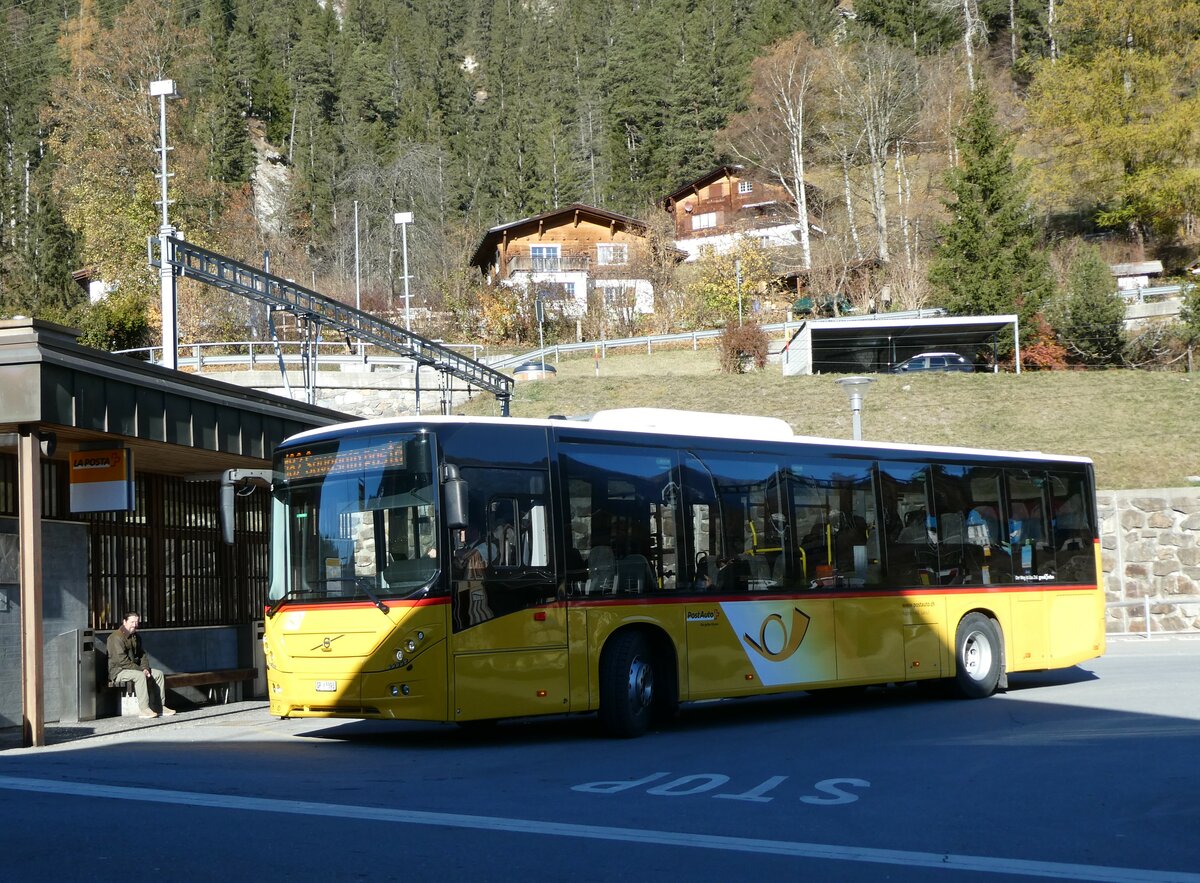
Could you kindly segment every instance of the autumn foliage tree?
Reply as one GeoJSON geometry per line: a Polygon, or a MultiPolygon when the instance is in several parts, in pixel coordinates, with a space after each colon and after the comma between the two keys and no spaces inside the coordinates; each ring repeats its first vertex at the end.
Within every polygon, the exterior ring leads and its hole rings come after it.
{"type": "Polygon", "coordinates": [[[1056,29],[1061,54],[1038,65],[1027,103],[1033,135],[1050,161],[1040,164],[1039,182],[1048,196],[1062,203],[1091,210],[1100,225],[1126,231],[1141,245],[1153,233],[1172,233],[1185,218],[1200,211],[1200,92],[1196,88],[1200,59],[1195,49],[1200,36],[1200,0],[1060,0],[1056,29]]]}
{"type": "MultiPolygon", "coordinates": [[[[106,335],[102,316],[81,319],[100,338],[128,347],[154,342],[157,319],[157,271],[146,261],[146,236],[160,227],[157,145],[159,138],[158,102],[147,94],[150,82],[187,72],[196,62],[197,33],[177,24],[173,5],[163,0],[132,0],[107,26],[102,22],[93,0],[82,0],[78,15],[66,24],[59,46],[70,62],[71,73],[57,79],[53,93],[58,97],[44,112],[54,162],[54,186],[67,222],[81,238],[81,256],[95,279],[117,284],[106,310],[121,318],[106,335]],[[127,320],[140,309],[146,314],[143,324],[127,320]]],[[[220,219],[247,217],[245,201],[231,198],[237,192],[208,177],[207,146],[188,125],[197,119],[187,114],[187,98],[172,103],[168,111],[168,140],[171,146],[171,222],[192,240],[205,245],[222,245],[220,219]]],[[[192,329],[207,337],[188,317],[207,317],[210,310],[181,303],[181,338],[192,329]]],[[[193,285],[190,295],[207,300],[216,296],[193,285]]]]}

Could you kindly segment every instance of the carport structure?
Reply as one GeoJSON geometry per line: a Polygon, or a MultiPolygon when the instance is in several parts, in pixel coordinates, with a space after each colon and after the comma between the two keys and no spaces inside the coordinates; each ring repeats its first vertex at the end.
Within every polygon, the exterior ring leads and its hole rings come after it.
{"type": "MultiPolygon", "coordinates": [[[[273,448],[288,435],[350,418],[341,413],[80,346],[77,331],[35,319],[0,320],[0,639],[9,647],[21,646],[19,676],[11,654],[0,665],[0,726],[15,722],[19,710],[24,745],[43,745],[46,691],[44,648],[48,623],[60,629],[112,629],[126,610],[138,610],[150,627],[250,628],[266,597],[268,495],[259,492],[240,508],[234,547],[221,542],[218,516],[219,474],[229,469],[268,469],[273,448]],[[72,512],[67,466],[71,452],[120,448],[133,453],[135,507],[129,512],[72,512]]],[[[169,632],[158,649],[169,652],[169,632]]]]}
{"type": "Polygon", "coordinates": [[[1016,373],[1021,371],[1018,315],[922,318],[918,317],[889,318],[889,313],[868,316],[806,320],[785,344],[782,357],[784,375],[828,373],[875,373],[888,371],[890,367],[918,353],[934,351],[955,351],[979,365],[981,353],[989,353],[994,371],[1000,339],[1011,328],[1016,373]]]}

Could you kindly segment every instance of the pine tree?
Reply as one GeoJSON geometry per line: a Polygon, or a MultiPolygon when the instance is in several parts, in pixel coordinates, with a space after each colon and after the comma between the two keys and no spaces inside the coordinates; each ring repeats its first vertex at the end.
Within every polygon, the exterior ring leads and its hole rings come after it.
{"type": "Polygon", "coordinates": [[[858,24],[878,32],[893,44],[905,47],[917,54],[928,55],[936,54],[956,43],[960,36],[951,17],[935,9],[929,0],[856,0],[854,7],[858,24]]]}
{"type": "Polygon", "coordinates": [[[1022,170],[1014,164],[1012,139],[999,126],[993,104],[985,88],[977,88],[956,137],[960,164],[947,172],[945,184],[951,196],[944,202],[952,220],[942,224],[928,278],[946,308],[954,315],[1019,314],[1023,333],[1033,328],[1031,320],[1052,291],[1053,282],[1032,221],[1022,170]]]}
{"type": "Polygon", "coordinates": [[[1050,317],[1060,340],[1074,362],[1091,367],[1120,365],[1126,342],[1124,330],[1125,303],[1116,290],[1111,272],[1096,247],[1092,246],[1082,250],[1071,264],[1063,295],[1050,317]]]}

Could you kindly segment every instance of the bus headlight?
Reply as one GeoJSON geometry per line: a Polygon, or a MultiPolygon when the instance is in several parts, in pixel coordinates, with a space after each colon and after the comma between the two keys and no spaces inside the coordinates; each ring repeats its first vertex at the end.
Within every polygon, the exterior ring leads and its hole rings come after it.
{"type": "Polygon", "coordinates": [[[410,639],[406,642],[406,649],[411,653],[416,650],[417,644],[414,640],[410,639]]]}
{"type": "Polygon", "coordinates": [[[398,665],[403,665],[405,661],[404,649],[397,649],[395,652],[395,658],[398,665]]]}

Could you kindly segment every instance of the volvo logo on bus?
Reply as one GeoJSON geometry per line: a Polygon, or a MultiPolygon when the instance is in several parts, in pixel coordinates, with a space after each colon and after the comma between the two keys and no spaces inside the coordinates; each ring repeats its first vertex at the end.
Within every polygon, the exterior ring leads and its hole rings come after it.
{"type": "Polygon", "coordinates": [[[763,620],[757,642],[747,634],[742,634],[746,643],[764,658],[773,662],[781,662],[795,654],[804,639],[811,618],[798,608],[793,608],[790,627],[780,613],[772,613],[763,620]]]}

